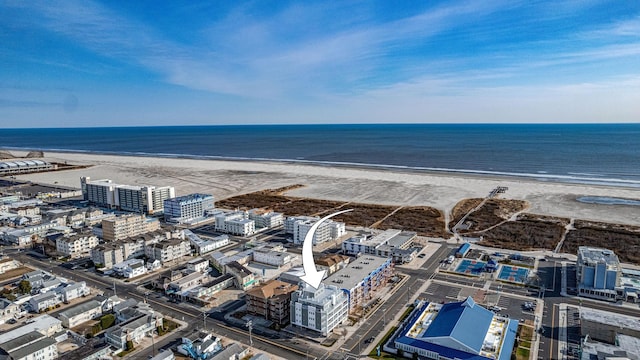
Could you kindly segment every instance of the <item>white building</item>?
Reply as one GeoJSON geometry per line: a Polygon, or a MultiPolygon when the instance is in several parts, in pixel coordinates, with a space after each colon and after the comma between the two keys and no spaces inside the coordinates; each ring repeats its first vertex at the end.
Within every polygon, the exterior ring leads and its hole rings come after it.
{"type": "MultiPolygon", "coordinates": [[[[297,244],[301,244],[310,229],[319,219],[318,217],[298,216],[300,217],[287,217],[284,223],[285,232],[293,234],[293,242],[297,244]]],[[[323,243],[324,242],[334,240],[345,234],[345,224],[343,223],[334,221],[329,219],[322,222],[315,232],[313,240],[313,244],[323,243]]]]}
{"type": "Polygon", "coordinates": [[[206,272],[209,268],[209,260],[208,260],[201,258],[196,258],[187,262],[187,269],[196,272],[206,272]]]}
{"type": "Polygon", "coordinates": [[[100,302],[93,300],[91,300],[86,302],[65,310],[58,314],[58,318],[62,321],[62,325],[68,328],[72,328],[82,323],[89,321],[98,317],[102,314],[102,307],[100,302]]]}
{"type": "Polygon", "coordinates": [[[107,179],[91,181],[90,177],[81,177],[81,183],[83,198],[98,206],[146,214],[154,214],[163,211],[164,200],[175,197],[175,188],[167,186],[163,187],[121,185],[113,183],[112,180],[107,179]]]}
{"type": "Polygon", "coordinates": [[[32,331],[24,335],[19,338],[13,339],[4,343],[0,344],[0,358],[4,359],[19,360],[53,360],[58,358],[57,343],[53,338],[47,337],[36,331],[32,331]]]}
{"type": "Polygon", "coordinates": [[[619,260],[617,256],[613,251],[606,249],[580,246],[578,250],[577,262],[576,266],[577,270],[576,274],[577,278],[579,296],[582,296],[613,301],[617,299],[618,294],[622,295],[623,290],[620,286],[621,280],[621,268],[619,260]]]}
{"type": "Polygon", "coordinates": [[[62,298],[60,294],[53,292],[48,292],[46,293],[37,295],[32,297],[28,302],[29,309],[34,313],[38,313],[47,309],[48,308],[55,307],[55,305],[62,303],[62,298]]]}
{"type": "Polygon", "coordinates": [[[295,259],[294,255],[288,253],[286,249],[281,244],[276,246],[267,246],[255,249],[253,253],[253,261],[269,265],[276,266],[280,267],[291,262],[295,259]]]}
{"type": "Polygon", "coordinates": [[[143,275],[145,274],[147,270],[145,266],[144,260],[140,259],[130,259],[122,262],[118,264],[113,265],[113,270],[119,275],[125,278],[132,278],[143,275]]]}
{"type": "Polygon", "coordinates": [[[255,222],[248,218],[248,214],[239,210],[238,212],[233,212],[219,213],[215,215],[215,230],[241,236],[248,236],[255,233],[255,222]]]}
{"type": "Polygon", "coordinates": [[[214,199],[213,195],[205,194],[196,193],[164,200],[164,217],[166,221],[180,223],[200,218],[204,218],[207,212],[214,209],[214,199]]]}
{"type": "Polygon", "coordinates": [[[391,256],[394,249],[405,250],[412,246],[417,234],[414,232],[408,232],[395,229],[388,229],[381,233],[374,235],[363,234],[354,236],[346,240],[342,244],[342,249],[345,254],[354,255],[365,254],[381,256],[391,256]]]}
{"type": "Polygon", "coordinates": [[[253,209],[248,212],[249,219],[254,220],[256,228],[273,228],[282,225],[284,221],[284,217],[282,213],[260,210],[262,209],[253,209]]]}
{"type": "Polygon", "coordinates": [[[212,237],[202,238],[191,231],[185,228],[184,233],[185,237],[188,238],[191,244],[195,248],[195,252],[200,255],[203,255],[225,246],[229,245],[230,241],[228,235],[223,235],[212,237]]]}
{"type": "Polygon", "coordinates": [[[17,304],[4,298],[0,298],[0,325],[5,323],[11,319],[16,319],[22,316],[25,313],[19,308],[21,307],[17,304]]]}
{"type": "Polygon", "coordinates": [[[318,332],[327,337],[331,331],[337,326],[346,320],[348,316],[348,299],[345,293],[336,287],[321,283],[317,290],[305,283],[303,287],[292,294],[291,301],[291,324],[318,332]]]}
{"type": "Polygon", "coordinates": [[[76,258],[90,256],[91,249],[95,248],[99,243],[99,239],[95,235],[81,234],[75,234],[73,235],[60,237],[56,239],[56,251],[72,258],[76,258]]]}
{"type": "Polygon", "coordinates": [[[67,303],[74,299],[85,296],[90,295],[90,289],[85,285],[87,284],[83,281],[80,282],[70,283],[65,286],[57,288],[56,290],[60,295],[63,302],[67,303]]]}
{"type": "Polygon", "coordinates": [[[44,314],[27,321],[25,325],[19,327],[12,330],[0,333],[0,345],[14,339],[18,339],[27,334],[33,331],[37,331],[43,335],[51,337],[64,330],[60,320],[56,319],[49,315],[44,314]]]}

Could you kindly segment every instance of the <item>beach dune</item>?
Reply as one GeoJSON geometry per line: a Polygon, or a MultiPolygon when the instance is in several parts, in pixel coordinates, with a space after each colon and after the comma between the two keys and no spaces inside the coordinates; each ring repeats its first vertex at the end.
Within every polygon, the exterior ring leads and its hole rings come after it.
{"type": "Polygon", "coordinates": [[[540,214],[636,225],[640,223],[640,206],[594,204],[579,202],[578,198],[585,196],[598,196],[640,200],[640,190],[631,188],[561,183],[513,177],[500,177],[452,173],[443,173],[391,170],[276,162],[209,160],[104,155],[80,153],[48,153],[44,154],[46,160],[80,165],[89,164],[94,166],[83,169],[22,175],[16,178],[38,182],[78,187],[80,176],[89,176],[93,179],[109,178],[118,183],[137,185],[175,186],[177,196],[195,192],[211,193],[219,199],[260,190],[298,184],[306,186],[289,191],[287,195],[322,199],[379,204],[415,206],[431,206],[448,213],[456,203],[465,198],[485,197],[496,186],[508,186],[508,191],[501,197],[525,200],[530,203],[529,212],[540,214]]]}

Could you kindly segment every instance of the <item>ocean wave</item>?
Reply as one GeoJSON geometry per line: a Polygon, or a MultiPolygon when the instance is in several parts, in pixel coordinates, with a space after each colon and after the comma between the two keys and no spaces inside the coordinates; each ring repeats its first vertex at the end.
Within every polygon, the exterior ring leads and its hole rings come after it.
{"type": "Polygon", "coordinates": [[[578,184],[607,186],[640,188],[640,180],[636,180],[606,177],[606,174],[584,173],[552,174],[545,171],[535,173],[515,172],[510,172],[487,170],[462,169],[435,167],[429,167],[351,162],[295,159],[255,157],[242,157],[211,155],[183,154],[173,153],[154,153],[135,151],[104,151],[52,148],[42,148],[2,147],[3,150],[10,150],[29,151],[34,150],[55,152],[123,156],[159,157],[163,158],[182,159],[209,160],[242,161],[275,162],[321,166],[334,166],[386,170],[394,170],[414,172],[449,173],[472,175],[503,177],[522,178],[543,181],[578,184]]]}

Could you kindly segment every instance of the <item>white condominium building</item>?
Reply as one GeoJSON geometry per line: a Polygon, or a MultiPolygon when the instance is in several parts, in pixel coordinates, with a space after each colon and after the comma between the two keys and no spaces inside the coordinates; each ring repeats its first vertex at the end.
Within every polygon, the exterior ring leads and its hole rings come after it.
{"type": "MultiPolygon", "coordinates": [[[[293,234],[293,242],[299,244],[303,242],[306,235],[310,229],[319,219],[318,217],[313,217],[302,216],[298,217],[289,217],[284,221],[285,228],[285,232],[293,234]]],[[[314,235],[313,244],[323,243],[324,242],[334,240],[341,236],[346,232],[344,223],[334,221],[329,219],[321,223],[314,235]]]]}
{"type": "Polygon", "coordinates": [[[348,315],[348,299],[346,294],[335,286],[327,285],[321,283],[317,290],[305,283],[303,287],[292,294],[290,311],[292,324],[298,326],[318,332],[327,337],[333,329],[347,319],[348,315]]]}
{"type": "Polygon", "coordinates": [[[256,228],[271,228],[279,226],[283,224],[284,220],[283,214],[278,212],[266,211],[259,209],[251,209],[248,215],[250,219],[254,221],[256,228]]]}
{"type": "Polygon", "coordinates": [[[181,222],[204,217],[206,212],[214,209],[214,199],[213,195],[205,194],[196,193],[164,200],[164,217],[166,221],[177,222],[181,222]]]}
{"type": "Polygon", "coordinates": [[[123,185],[113,183],[112,180],[106,179],[92,181],[89,177],[81,177],[81,186],[84,199],[96,205],[109,208],[148,214],[163,212],[164,200],[175,197],[175,189],[172,187],[139,186],[123,185]]]}
{"type": "Polygon", "coordinates": [[[99,240],[95,235],[79,234],[75,234],[70,236],[60,237],[56,239],[56,251],[72,258],[76,258],[89,256],[92,249],[99,245],[99,240]]]}
{"type": "Polygon", "coordinates": [[[248,218],[248,214],[241,211],[233,212],[220,213],[215,216],[215,230],[241,236],[248,236],[255,233],[255,222],[248,218]]]}
{"type": "Polygon", "coordinates": [[[102,223],[103,239],[109,241],[114,241],[127,238],[154,231],[160,229],[160,224],[158,220],[153,218],[147,218],[143,215],[131,214],[103,220],[102,223]]]}

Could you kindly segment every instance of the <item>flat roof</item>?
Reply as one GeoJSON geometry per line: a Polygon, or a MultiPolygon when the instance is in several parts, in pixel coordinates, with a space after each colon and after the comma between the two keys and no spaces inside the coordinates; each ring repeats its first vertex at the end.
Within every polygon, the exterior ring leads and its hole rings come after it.
{"type": "Polygon", "coordinates": [[[33,322],[26,324],[11,331],[0,334],[0,343],[4,343],[11,340],[22,336],[33,331],[47,331],[51,328],[61,326],[61,321],[50,316],[45,314],[35,318],[33,322]]]}
{"type": "Polygon", "coordinates": [[[618,257],[612,250],[601,248],[583,246],[578,247],[578,255],[582,258],[584,262],[589,264],[594,265],[599,262],[605,262],[609,266],[619,266],[619,261],[618,257]]]}
{"type": "Polygon", "coordinates": [[[601,324],[605,324],[616,327],[631,329],[635,331],[640,331],[640,319],[636,317],[601,310],[593,308],[585,307],[583,305],[580,315],[581,319],[601,324]]]}
{"type": "Polygon", "coordinates": [[[372,255],[363,255],[351,262],[344,268],[339,270],[327,277],[324,281],[327,284],[334,285],[340,288],[349,289],[349,290],[354,288],[358,285],[373,272],[379,268],[384,264],[391,261],[390,258],[380,257],[372,255]]]}

